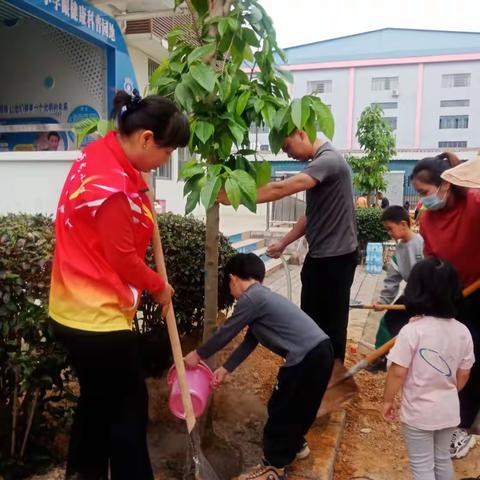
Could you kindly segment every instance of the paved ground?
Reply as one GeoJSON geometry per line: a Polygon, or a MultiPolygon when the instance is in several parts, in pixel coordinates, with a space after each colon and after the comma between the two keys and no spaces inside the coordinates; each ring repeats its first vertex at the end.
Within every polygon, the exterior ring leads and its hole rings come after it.
{"type": "MultiPolygon", "coordinates": [[[[307,437],[312,451],[311,456],[306,460],[295,463],[289,472],[289,477],[293,480],[330,480],[334,478],[334,466],[338,450],[345,426],[345,410],[335,412],[325,421],[317,420],[307,437]]],[[[383,281],[383,275],[371,275],[366,273],[363,267],[358,267],[355,276],[351,292],[351,298],[353,303],[372,303],[383,281]]],[[[355,345],[361,341],[366,331],[376,330],[374,323],[368,321],[369,310],[351,310],[349,319],[348,336],[349,342],[355,345]],[[373,323],[368,329],[367,323],[373,323]]],[[[284,269],[280,268],[268,276],[265,281],[266,286],[283,295],[288,296],[287,275],[284,269]]],[[[301,283],[300,276],[301,266],[294,266],[289,266],[292,289],[291,298],[298,306],[300,302],[301,283]]]]}

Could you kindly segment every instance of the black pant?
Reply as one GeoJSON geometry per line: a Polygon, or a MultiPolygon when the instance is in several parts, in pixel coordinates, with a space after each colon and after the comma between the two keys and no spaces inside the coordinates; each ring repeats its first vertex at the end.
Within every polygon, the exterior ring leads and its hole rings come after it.
{"type": "Polygon", "coordinates": [[[277,468],[282,468],[291,463],[302,446],[306,438],[304,438],[314,421],[331,375],[333,364],[333,351],[331,342],[327,339],[311,350],[299,364],[289,367],[280,368],[274,390],[268,404],[268,419],[264,429],[263,447],[265,461],[277,468]]]}
{"type": "Polygon", "coordinates": [[[358,251],[337,257],[315,258],[307,254],[301,273],[302,288],[301,295],[301,307],[331,339],[334,351],[335,358],[344,360],[345,355],[350,298],[350,290],[353,282],[355,270],[358,263],[358,251]]]}
{"type": "Polygon", "coordinates": [[[468,297],[467,296],[465,310],[459,319],[463,323],[468,327],[473,339],[474,351],[476,360],[472,368],[469,380],[463,390],[459,393],[460,405],[460,411],[461,421],[460,426],[464,428],[471,428],[476,416],[480,409],[480,291],[477,291],[468,297]]]}
{"type": "Polygon", "coordinates": [[[154,480],[147,447],[146,430],[148,418],[148,396],[144,379],[140,367],[140,361],[137,338],[131,331],[123,331],[103,333],[90,333],[64,327],[54,322],[55,336],[65,347],[79,380],[80,394],[72,428],[67,464],[66,477],[81,480],[106,480],[110,471],[112,480],[154,480]]]}
{"type": "MultiPolygon", "coordinates": [[[[392,337],[397,336],[399,332],[409,321],[412,316],[408,311],[404,310],[387,310],[384,316],[385,323],[392,337]]],[[[398,304],[405,305],[405,298],[402,294],[393,304],[398,304]]]]}

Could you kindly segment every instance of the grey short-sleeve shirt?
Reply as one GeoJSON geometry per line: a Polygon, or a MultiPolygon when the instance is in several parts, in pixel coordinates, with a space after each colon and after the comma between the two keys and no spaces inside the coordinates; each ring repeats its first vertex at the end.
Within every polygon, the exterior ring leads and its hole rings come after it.
{"type": "Polygon", "coordinates": [[[318,181],[317,185],[306,192],[306,237],[309,247],[309,255],[315,258],[320,258],[344,255],[352,252],[358,247],[356,222],[350,170],[344,157],[329,142],[325,142],[318,150],[309,165],[304,169],[303,173],[307,174],[318,181]]]}

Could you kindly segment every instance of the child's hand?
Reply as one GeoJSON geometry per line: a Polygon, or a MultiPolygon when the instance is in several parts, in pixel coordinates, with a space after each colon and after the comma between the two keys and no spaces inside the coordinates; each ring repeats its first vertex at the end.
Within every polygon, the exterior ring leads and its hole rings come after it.
{"type": "Polygon", "coordinates": [[[396,409],[393,401],[386,401],[384,402],[383,411],[383,419],[390,423],[395,421],[397,416],[396,413],[396,409]]]}
{"type": "Polygon", "coordinates": [[[386,310],[385,306],[384,304],[380,304],[376,303],[372,305],[374,306],[373,307],[374,311],[382,311],[386,310]]]}
{"type": "Polygon", "coordinates": [[[229,373],[224,367],[220,367],[213,373],[213,377],[212,382],[211,384],[213,389],[216,389],[222,384],[226,377],[229,373]]]}
{"type": "Polygon", "coordinates": [[[185,358],[184,356],[184,362],[187,368],[193,369],[193,368],[197,367],[197,366],[201,360],[201,359],[196,350],[192,350],[185,358]]]}

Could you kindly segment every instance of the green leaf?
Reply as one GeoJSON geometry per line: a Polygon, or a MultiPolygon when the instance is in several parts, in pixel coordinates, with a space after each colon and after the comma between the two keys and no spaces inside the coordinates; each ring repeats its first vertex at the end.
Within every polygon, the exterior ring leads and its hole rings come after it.
{"type": "Polygon", "coordinates": [[[283,145],[283,143],[285,139],[285,130],[280,131],[275,128],[274,128],[270,130],[269,135],[269,142],[272,153],[277,154],[281,149],[283,145]]]}
{"type": "Polygon", "coordinates": [[[294,82],[294,78],[292,73],[288,70],[282,69],[281,67],[275,66],[274,68],[278,75],[282,78],[289,83],[293,84],[294,82]]]}
{"type": "Polygon", "coordinates": [[[237,169],[231,172],[231,176],[236,180],[243,195],[246,199],[253,203],[256,203],[256,186],[255,179],[249,174],[246,171],[237,169]]]}
{"type": "Polygon", "coordinates": [[[193,63],[194,61],[201,60],[211,55],[215,52],[216,46],[213,42],[208,44],[204,45],[194,49],[188,56],[187,59],[189,64],[193,63]]]}
{"type": "Polygon", "coordinates": [[[261,45],[258,38],[254,31],[248,28],[242,28],[242,37],[245,42],[249,45],[253,47],[257,48],[261,45]]]}
{"type": "Polygon", "coordinates": [[[204,168],[203,165],[198,163],[196,159],[192,159],[181,167],[179,174],[179,179],[185,179],[190,178],[196,175],[201,173],[203,176],[204,172],[204,168]]]}
{"type": "Polygon", "coordinates": [[[241,200],[241,192],[239,186],[237,182],[233,177],[229,177],[225,183],[225,190],[228,198],[234,209],[237,210],[241,200]]]}
{"type": "Polygon", "coordinates": [[[179,83],[175,89],[175,100],[187,113],[192,112],[194,99],[191,91],[185,83],[179,83]]]}
{"type": "Polygon", "coordinates": [[[276,112],[274,123],[274,127],[278,130],[280,130],[284,127],[288,120],[288,116],[290,112],[288,107],[283,107],[276,112]]]}
{"type": "Polygon", "coordinates": [[[166,36],[168,43],[168,49],[171,50],[175,45],[177,41],[177,39],[185,34],[184,30],[179,28],[175,28],[175,29],[170,30],[166,36]]]}
{"type": "Polygon", "coordinates": [[[100,119],[97,124],[97,131],[98,135],[102,137],[106,136],[109,131],[114,130],[114,125],[112,121],[108,120],[100,119]]]}
{"type": "Polygon", "coordinates": [[[214,131],[214,126],[210,123],[203,121],[197,121],[195,127],[195,135],[199,138],[202,143],[206,144],[210,137],[213,135],[214,131]]]}
{"type": "Polygon", "coordinates": [[[256,199],[253,199],[243,194],[241,196],[241,204],[247,207],[251,212],[256,213],[257,207],[256,203],[256,199]]]}
{"type": "Polygon", "coordinates": [[[243,92],[238,99],[236,107],[236,111],[237,115],[241,115],[244,111],[250,97],[251,93],[248,89],[247,91],[243,92]]]}
{"type": "Polygon", "coordinates": [[[315,118],[315,113],[312,111],[304,127],[304,130],[307,134],[310,142],[313,144],[316,139],[317,135],[317,132],[315,118]]]}
{"type": "Polygon", "coordinates": [[[254,162],[254,167],[256,171],[256,184],[257,188],[261,187],[269,182],[271,178],[271,164],[267,161],[259,162],[254,162]]]}
{"type": "Polygon", "coordinates": [[[233,136],[238,147],[239,146],[240,146],[244,140],[245,132],[237,123],[230,121],[229,121],[228,125],[229,129],[233,136]]]}
{"type": "Polygon", "coordinates": [[[187,215],[191,213],[195,208],[199,201],[200,197],[200,191],[196,190],[192,190],[188,196],[187,198],[185,210],[185,215],[187,215]]]}
{"type": "Polygon", "coordinates": [[[291,108],[291,118],[296,128],[300,130],[303,128],[302,119],[302,103],[301,99],[295,99],[292,101],[291,108]]]}
{"type": "Polygon", "coordinates": [[[230,155],[232,148],[233,144],[233,140],[231,136],[228,132],[226,132],[221,135],[220,140],[220,149],[221,159],[226,159],[230,155]]]}
{"type": "Polygon", "coordinates": [[[215,87],[215,83],[216,77],[214,71],[209,67],[203,64],[198,64],[200,65],[195,65],[191,67],[190,72],[194,80],[200,85],[208,92],[211,93],[215,87]]]}
{"type": "Polygon", "coordinates": [[[225,33],[229,27],[228,18],[224,17],[220,19],[218,23],[218,30],[221,37],[223,37],[225,33]]]}
{"type": "Polygon", "coordinates": [[[314,107],[317,117],[318,127],[328,138],[332,139],[334,134],[334,121],[332,113],[330,109],[317,97],[311,96],[311,101],[314,107]]]}
{"type": "Polygon", "coordinates": [[[251,15],[251,22],[254,24],[259,23],[262,19],[263,15],[261,10],[256,6],[255,5],[251,5],[250,9],[251,15]]]}
{"type": "Polygon", "coordinates": [[[270,128],[272,128],[274,124],[275,114],[275,109],[270,103],[266,103],[264,107],[261,112],[262,114],[262,118],[264,119],[264,123],[270,128]]]}
{"type": "Polygon", "coordinates": [[[208,12],[208,0],[191,0],[194,7],[198,13],[200,17],[208,12]]]}
{"type": "Polygon", "coordinates": [[[221,179],[218,177],[213,177],[207,181],[205,186],[202,190],[200,196],[201,201],[204,206],[206,210],[210,209],[214,204],[220,190],[222,183],[221,179]]]}
{"type": "Polygon", "coordinates": [[[254,106],[255,112],[258,113],[264,108],[265,104],[264,100],[259,98],[258,97],[255,101],[254,106]]]}

